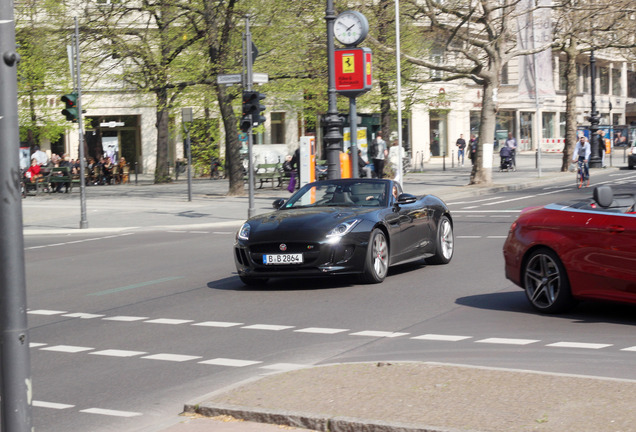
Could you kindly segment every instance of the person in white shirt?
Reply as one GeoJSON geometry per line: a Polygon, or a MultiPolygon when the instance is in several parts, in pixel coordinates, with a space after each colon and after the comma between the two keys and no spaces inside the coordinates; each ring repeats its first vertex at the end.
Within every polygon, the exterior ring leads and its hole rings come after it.
{"type": "Polygon", "coordinates": [[[45,152],[41,151],[39,146],[37,145],[35,146],[34,147],[34,151],[32,155],[31,154],[31,159],[36,159],[37,163],[41,166],[45,166],[48,164],[49,160],[48,156],[45,152]]]}

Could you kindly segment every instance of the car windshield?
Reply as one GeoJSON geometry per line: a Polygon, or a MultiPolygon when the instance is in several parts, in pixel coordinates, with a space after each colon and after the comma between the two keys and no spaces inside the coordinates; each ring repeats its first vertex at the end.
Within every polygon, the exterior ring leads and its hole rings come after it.
{"type": "Polygon", "coordinates": [[[376,181],[370,180],[358,181],[340,181],[336,180],[313,183],[305,186],[293,195],[283,206],[284,209],[304,207],[342,206],[359,207],[382,207],[387,206],[389,182],[380,180],[376,181]]]}

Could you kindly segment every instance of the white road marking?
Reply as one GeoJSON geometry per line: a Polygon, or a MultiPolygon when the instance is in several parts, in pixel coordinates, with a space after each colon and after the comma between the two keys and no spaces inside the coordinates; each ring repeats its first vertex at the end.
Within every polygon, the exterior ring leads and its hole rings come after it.
{"type": "Polygon", "coordinates": [[[177,354],[173,354],[161,353],[163,354],[158,354],[146,356],[140,358],[146,359],[179,362],[183,362],[202,358],[201,356],[181,355],[177,354]]]}
{"type": "Polygon", "coordinates": [[[93,350],[95,348],[87,347],[76,346],[62,345],[58,345],[54,346],[51,346],[39,349],[46,351],[50,351],[70,353],[76,353],[93,350]]]}
{"type": "Polygon", "coordinates": [[[198,362],[201,364],[216,365],[220,366],[237,367],[241,367],[250,366],[256,364],[263,363],[260,361],[254,361],[233,359],[223,358],[212,359],[198,362]]]}
{"type": "Polygon", "coordinates": [[[539,340],[523,339],[499,338],[486,338],[488,339],[477,340],[476,343],[500,344],[515,345],[526,345],[538,342],[540,342],[539,340]]]}
{"type": "Polygon", "coordinates": [[[65,311],[47,310],[41,309],[39,310],[31,310],[27,311],[27,314],[40,315],[52,316],[53,315],[58,315],[68,313],[65,311]]]}
{"type": "Polygon", "coordinates": [[[507,235],[491,235],[486,237],[488,239],[506,239],[507,237],[507,235]]]}
{"type": "Polygon", "coordinates": [[[80,243],[90,242],[95,241],[107,239],[117,238],[119,237],[132,235],[135,233],[124,233],[120,234],[95,238],[91,238],[79,240],[70,241],[61,243],[50,244],[46,245],[34,246],[25,248],[25,250],[41,249],[42,248],[62,246],[80,243]]]}
{"type": "Polygon", "coordinates": [[[124,350],[110,349],[99,351],[88,353],[92,355],[97,355],[117,357],[132,357],[147,354],[147,352],[135,351],[124,350]]]}
{"type": "Polygon", "coordinates": [[[357,336],[380,337],[384,337],[391,338],[404,336],[410,334],[408,333],[391,332],[381,331],[360,331],[362,332],[351,333],[350,336],[357,336]]]}
{"type": "Polygon", "coordinates": [[[158,318],[160,319],[155,319],[144,321],[146,323],[165,324],[172,325],[176,325],[193,322],[193,320],[172,319],[164,318],[158,318]]]}
{"type": "Polygon", "coordinates": [[[114,316],[112,317],[108,317],[103,319],[105,320],[114,321],[131,322],[145,320],[147,320],[149,317],[126,316],[125,316],[114,316]]]}
{"type": "Polygon", "coordinates": [[[81,410],[78,412],[93,414],[121,417],[130,417],[141,416],[142,413],[135,412],[131,412],[115,410],[104,409],[96,408],[88,408],[90,409],[81,410]]]}
{"type": "Polygon", "coordinates": [[[55,409],[59,410],[64,409],[72,408],[76,405],[73,405],[57,403],[42,401],[34,400],[33,402],[33,406],[36,407],[55,409]]]}
{"type": "Polygon", "coordinates": [[[472,235],[468,236],[457,236],[454,238],[459,239],[480,239],[483,237],[481,236],[475,236],[472,235]]]}
{"type": "Polygon", "coordinates": [[[348,331],[350,330],[348,329],[323,328],[311,327],[310,328],[306,328],[302,329],[294,330],[294,332],[308,333],[323,334],[335,334],[348,331]]]}
{"type": "Polygon", "coordinates": [[[104,317],[106,315],[83,313],[79,312],[81,313],[73,313],[65,314],[62,316],[69,317],[85,319],[88,319],[104,317]]]}
{"type": "Polygon", "coordinates": [[[31,342],[29,345],[30,348],[36,348],[41,346],[45,346],[48,344],[44,343],[39,343],[31,342]]]}
{"type": "Polygon", "coordinates": [[[410,339],[420,340],[443,341],[449,341],[454,342],[469,339],[473,337],[469,336],[451,335],[431,334],[427,334],[419,336],[413,337],[410,339]]]}
{"type": "Polygon", "coordinates": [[[503,197],[489,197],[491,198],[487,198],[473,201],[464,201],[458,202],[448,203],[448,205],[470,204],[486,202],[486,201],[490,201],[498,199],[500,199],[503,197]]]}
{"type": "Polygon", "coordinates": [[[612,346],[612,344],[588,343],[566,342],[556,342],[558,343],[549,344],[545,346],[551,347],[570,348],[593,349],[600,349],[612,346]]]}
{"type": "Polygon", "coordinates": [[[636,352],[636,346],[631,346],[633,347],[630,347],[622,349],[620,350],[623,351],[636,352]]]}
{"type": "Polygon", "coordinates": [[[536,197],[536,195],[525,195],[527,196],[523,196],[514,198],[510,198],[510,199],[493,202],[482,204],[485,206],[490,206],[505,203],[517,201],[521,200],[525,200],[531,198],[536,197]]]}
{"type": "Polygon", "coordinates": [[[277,363],[275,364],[267,365],[259,367],[262,369],[281,371],[288,371],[300,369],[307,367],[311,366],[310,365],[306,365],[290,363],[277,363]]]}
{"type": "Polygon", "coordinates": [[[282,330],[294,328],[294,326],[275,325],[257,324],[255,325],[251,325],[243,327],[241,328],[246,329],[263,330],[276,331],[280,331],[282,330]]]}
{"type": "Polygon", "coordinates": [[[244,323],[223,322],[213,321],[207,321],[205,322],[195,323],[191,325],[194,326],[199,326],[216,327],[220,327],[225,328],[237,326],[244,325],[244,323]]]}

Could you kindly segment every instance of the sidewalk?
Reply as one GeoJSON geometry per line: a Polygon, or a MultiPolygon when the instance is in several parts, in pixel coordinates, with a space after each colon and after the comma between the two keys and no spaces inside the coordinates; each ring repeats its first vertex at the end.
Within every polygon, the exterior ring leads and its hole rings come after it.
{"type": "MultiPolygon", "coordinates": [[[[324,365],[262,376],[244,383],[184,402],[186,412],[166,424],[146,429],[145,432],[269,432],[289,430],[413,432],[538,431],[544,432],[631,431],[636,428],[636,382],[431,363],[384,363],[324,365]]],[[[192,184],[192,201],[188,201],[187,183],[182,176],[173,184],[154,185],[149,176],[140,176],[136,184],[104,186],[86,187],[86,217],[89,228],[80,230],[80,193],[30,196],[22,200],[24,235],[74,234],[160,229],[238,228],[247,216],[249,201],[248,195],[238,197],[227,197],[228,180],[195,179],[192,184]]],[[[517,190],[540,184],[574,184],[574,173],[560,172],[562,154],[542,154],[542,169],[539,177],[534,153],[517,154],[517,172],[499,172],[493,168],[493,185],[488,187],[468,186],[471,167],[452,166],[450,159],[435,159],[424,165],[423,172],[408,173],[404,179],[404,191],[418,195],[433,193],[448,202],[464,197],[472,197],[498,190],[517,190]]],[[[254,208],[256,214],[270,210],[273,199],[291,195],[287,190],[267,187],[254,190],[254,208]]],[[[625,165],[615,157],[614,167],[625,165]]]]}

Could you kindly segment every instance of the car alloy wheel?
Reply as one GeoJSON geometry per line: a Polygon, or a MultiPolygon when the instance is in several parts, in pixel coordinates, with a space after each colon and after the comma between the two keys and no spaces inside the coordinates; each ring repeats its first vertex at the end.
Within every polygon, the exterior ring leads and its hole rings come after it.
{"type": "Polygon", "coordinates": [[[371,234],[369,244],[367,250],[367,254],[363,276],[364,280],[369,283],[377,283],[381,282],[385,279],[388,272],[389,262],[389,247],[383,231],[379,229],[374,229],[371,234]]]}
{"type": "Polygon", "coordinates": [[[524,267],[524,286],[527,297],[534,308],[545,313],[557,313],[565,310],[572,306],[573,302],[570,290],[568,278],[564,267],[557,255],[552,250],[546,249],[538,249],[533,252],[528,259],[524,267]]]}
{"type": "Polygon", "coordinates": [[[451,261],[454,251],[454,239],[453,228],[451,223],[447,216],[442,216],[439,221],[436,236],[436,254],[427,260],[429,263],[436,264],[446,264],[451,261]]]}

